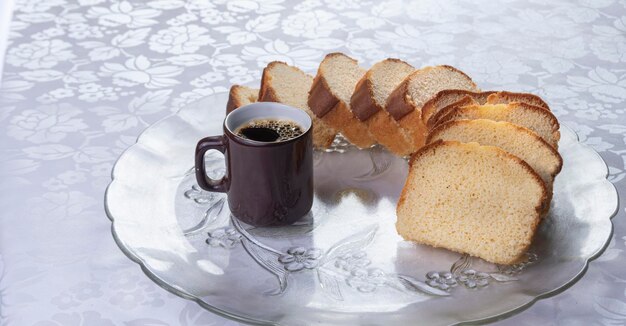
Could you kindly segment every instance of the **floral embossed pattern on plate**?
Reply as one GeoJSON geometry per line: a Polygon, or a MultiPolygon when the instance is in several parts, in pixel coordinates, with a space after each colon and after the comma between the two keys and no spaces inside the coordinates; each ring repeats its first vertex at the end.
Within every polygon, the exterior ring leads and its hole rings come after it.
{"type": "MultiPolygon", "coordinates": [[[[239,321],[265,324],[304,325],[312,322],[351,325],[367,320],[369,324],[403,324],[415,322],[417,315],[423,323],[444,325],[488,320],[519,311],[536,300],[564,289],[581,277],[588,262],[603,250],[611,236],[612,226],[610,219],[617,207],[617,194],[611,183],[606,180],[607,167],[594,151],[579,143],[574,133],[563,127],[560,151],[564,160],[563,170],[556,180],[551,213],[542,225],[525,263],[513,266],[498,266],[445,250],[416,245],[402,240],[395,232],[395,204],[407,172],[406,162],[377,147],[361,152],[338,139],[333,150],[315,153],[316,198],[311,213],[293,225],[280,228],[253,228],[231,217],[225,195],[205,192],[197,187],[192,173],[194,144],[203,136],[220,134],[226,94],[218,94],[202,99],[147,129],[133,146],[123,154],[116,165],[106,198],[106,209],[113,222],[114,237],[123,251],[142,266],[147,275],[161,286],[184,298],[193,300],[208,310],[239,321]]],[[[206,169],[216,175],[223,173],[224,165],[219,155],[210,151],[206,169]]]]}

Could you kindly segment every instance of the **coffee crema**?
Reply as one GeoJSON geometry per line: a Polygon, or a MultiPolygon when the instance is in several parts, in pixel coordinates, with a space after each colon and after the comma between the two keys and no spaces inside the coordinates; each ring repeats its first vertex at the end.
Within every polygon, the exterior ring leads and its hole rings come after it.
{"type": "Polygon", "coordinates": [[[251,140],[262,142],[277,142],[284,141],[295,138],[303,134],[303,130],[296,122],[285,119],[260,119],[258,120],[253,120],[243,125],[236,130],[235,134],[240,137],[251,140]]]}

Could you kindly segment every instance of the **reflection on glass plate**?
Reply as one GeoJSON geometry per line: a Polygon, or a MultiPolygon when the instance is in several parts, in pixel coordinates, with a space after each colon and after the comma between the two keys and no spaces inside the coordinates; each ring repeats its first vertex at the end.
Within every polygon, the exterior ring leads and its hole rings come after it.
{"type": "MultiPolygon", "coordinates": [[[[107,213],[113,222],[113,234],[121,249],[133,260],[140,264],[147,275],[161,286],[218,314],[244,322],[263,324],[297,325],[316,324],[352,325],[362,323],[377,325],[420,323],[440,325],[485,321],[520,311],[538,299],[555,293],[574,283],[583,273],[588,262],[602,252],[612,235],[611,217],[617,208],[617,192],[606,179],[607,167],[594,151],[578,142],[575,134],[567,128],[561,128],[560,151],[564,160],[563,170],[555,182],[551,213],[543,223],[525,262],[514,266],[499,266],[460,254],[403,241],[395,231],[395,204],[407,173],[407,162],[376,146],[368,150],[357,150],[341,139],[336,140],[333,149],[315,154],[315,203],[310,213],[294,225],[280,228],[258,228],[243,224],[231,217],[225,195],[205,192],[196,186],[193,174],[193,152],[196,141],[205,136],[220,134],[227,94],[208,97],[153,125],[142,134],[137,143],[124,153],[116,164],[106,198],[107,213]]],[[[224,171],[223,157],[216,152],[208,152],[207,170],[219,177],[224,171]]]]}

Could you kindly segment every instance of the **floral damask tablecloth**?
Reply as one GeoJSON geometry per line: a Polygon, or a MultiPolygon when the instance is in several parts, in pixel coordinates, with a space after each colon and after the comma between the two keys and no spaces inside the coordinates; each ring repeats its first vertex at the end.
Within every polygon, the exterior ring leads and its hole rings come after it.
{"type": "MultiPolygon", "coordinates": [[[[429,0],[405,2],[395,1],[308,0],[296,4],[279,0],[195,1],[16,0],[0,89],[0,325],[87,325],[212,325],[233,324],[161,289],[141,273],[140,268],[124,256],[113,241],[102,203],[114,161],[145,127],[185,105],[213,93],[226,91],[230,84],[257,81],[267,61],[281,60],[313,72],[325,52],[344,51],[368,66],[385,57],[403,58],[415,65],[451,64],[467,72],[484,89],[506,89],[532,92],[543,96],[563,123],[577,131],[582,141],[596,149],[610,167],[610,179],[623,194],[626,190],[626,0],[524,1],[515,0],[470,2],[429,0]]],[[[584,278],[562,294],[538,302],[523,313],[499,323],[508,325],[565,324],[595,324],[616,325],[626,323],[626,227],[622,206],[614,219],[615,233],[607,251],[591,264],[584,278]]]]}

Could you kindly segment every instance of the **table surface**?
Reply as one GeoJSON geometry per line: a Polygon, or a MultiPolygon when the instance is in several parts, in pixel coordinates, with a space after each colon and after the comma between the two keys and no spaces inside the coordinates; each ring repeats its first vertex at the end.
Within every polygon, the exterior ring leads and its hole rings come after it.
{"type": "MultiPolygon", "coordinates": [[[[545,98],[562,123],[577,131],[582,142],[595,148],[610,167],[609,178],[622,194],[626,189],[626,107],[626,0],[536,1],[486,1],[470,3],[434,0],[406,2],[396,1],[309,0],[292,4],[279,0],[255,1],[156,0],[144,1],[66,0],[17,0],[8,37],[0,95],[0,325],[133,325],[236,325],[158,287],[116,247],[110,232],[110,223],[103,210],[103,196],[114,161],[144,128],[188,103],[213,93],[226,91],[229,84],[255,82],[268,61],[281,60],[313,72],[325,53],[337,51],[348,53],[367,66],[385,57],[399,57],[417,66],[449,63],[468,73],[482,89],[503,89],[532,92],[545,98]]],[[[614,220],[615,231],[611,244],[601,257],[591,263],[585,276],[566,292],[538,302],[522,313],[498,323],[504,325],[564,324],[623,324],[626,320],[626,228],[622,206],[614,220]]]]}

